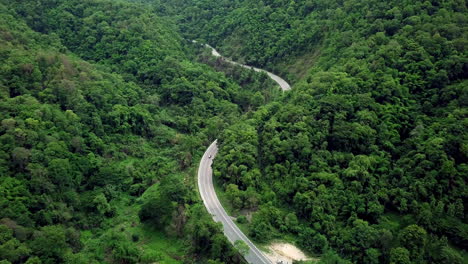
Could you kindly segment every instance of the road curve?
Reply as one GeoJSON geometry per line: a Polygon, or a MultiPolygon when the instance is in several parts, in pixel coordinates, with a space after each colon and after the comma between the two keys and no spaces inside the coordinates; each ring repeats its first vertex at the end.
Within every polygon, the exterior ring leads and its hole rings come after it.
{"type": "MultiPolygon", "coordinates": [[[[248,238],[247,238],[231,219],[222,206],[216,194],[213,183],[212,170],[211,166],[218,150],[216,139],[208,148],[201,159],[198,171],[198,186],[201,197],[206,208],[216,222],[221,222],[223,226],[224,234],[233,245],[238,240],[244,241],[249,247],[249,252],[244,256],[248,263],[253,264],[273,264],[248,238]]],[[[222,56],[218,51],[206,43],[205,46],[211,49],[213,56],[221,58],[227,62],[233,64],[260,72],[264,72],[281,87],[284,92],[291,89],[290,85],[285,80],[278,76],[265,70],[235,62],[222,56]]],[[[193,44],[198,41],[192,40],[193,44]]]]}
{"type": "Polygon", "coordinates": [[[198,172],[198,186],[200,194],[206,208],[216,222],[221,222],[223,226],[225,236],[227,237],[229,241],[233,244],[238,240],[244,241],[249,247],[249,252],[244,256],[248,263],[253,264],[271,264],[272,262],[247,238],[231,219],[222,206],[216,194],[213,183],[211,166],[218,150],[216,139],[208,148],[205,152],[200,162],[198,172]]]}
{"type": "MultiPolygon", "coordinates": [[[[225,61],[232,64],[239,65],[239,66],[259,72],[264,72],[273,80],[280,86],[283,91],[286,91],[291,89],[291,87],[285,80],[278,76],[272,73],[262,69],[247,65],[236,62],[229,59],[221,55],[216,49],[211,46],[207,44],[203,45],[211,49],[212,53],[213,56],[222,58],[225,61]]],[[[193,40],[191,41],[194,43],[198,43],[197,41],[193,40]]]]}

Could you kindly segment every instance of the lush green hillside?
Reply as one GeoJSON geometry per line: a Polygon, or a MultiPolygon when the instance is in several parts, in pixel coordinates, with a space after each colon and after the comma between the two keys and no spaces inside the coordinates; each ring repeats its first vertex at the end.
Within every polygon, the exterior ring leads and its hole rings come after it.
{"type": "Polygon", "coordinates": [[[468,190],[466,182],[468,153],[467,92],[467,8],[462,1],[209,1],[160,1],[167,4],[159,12],[175,16],[187,37],[204,39],[234,58],[286,72],[297,82],[293,90],[284,98],[259,109],[225,131],[220,139],[221,149],[215,164],[217,177],[225,183],[225,189],[235,208],[256,210],[250,225],[251,237],[261,241],[293,234],[302,247],[315,254],[335,252],[342,257],[356,263],[462,263],[463,249],[468,247],[466,206],[468,190]]]}
{"type": "Polygon", "coordinates": [[[159,18],[143,6],[108,0],[68,1],[0,1],[0,121],[0,263],[7,263],[172,263],[241,262],[238,255],[223,236],[220,229],[205,212],[195,191],[194,172],[198,158],[206,145],[225,127],[247,111],[260,104],[243,100],[263,93],[263,89],[251,90],[248,85],[265,77],[258,75],[251,75],[242,87],[206,65],[195,62],[191,51],[170,23],[159,18]]]}
{"type": "Polygon", "coordinates": [[[462,48],[466,41],[459,36],[466,33],[459,26],[465,23],[466,4],[462,1],[411,1],[403,0],[381,1],[377,0],[357,1],[300,0],[296,1],[284,0],[241,0],[235,1],[171,0],[145,0],[151,2],[160,2],[165,4],[156,6],[161,14],[170,14],[178,19],[182,32],[191,38],[204,39],[228,55],[240,61],[271,68],[294,81],[306,75],[309,68],[314,65],[320,57],[328,61],[328,67],[335,65],[337,61],[348,56],[342,51],[349,46],[354,46],[354,52],[363,57],[368,50],[359,43],[380,33],[392,36],[402,29],[412,32],[419,31],[424,34],[417,37],[418,41],[424,42],[425,48],[432,42],[431,52],[440,52],[447,47],[442,46],[438,48],[436,43],[440,44],[441,39],[426,40],[438,33],[442,38],[457,39],[453,44],[454,48],[462,48]]]}
{"type": "Polygon", "coordinates": [[[254,212],[251,222],[245,219],[250,236],[259,242],[287,237],[326,263],[466,263],[468,243],[467,200],[468,151],[467,10],[465,1],[410,1],[228,0],[219,1],[195,0],[40,0],[36,1],[0,0],[0,263],[238,263],[242,261],[203,208],[195,191],[195,166],[205,146],[219,136],[220,148],[214,171],[235,211],[254,212]],[[293,90],[281,96],[264,74],[251,73],[214,59],[188,39],[197,39],[210,43],[235,60],[272,69],[295,83],[293,90]]]}

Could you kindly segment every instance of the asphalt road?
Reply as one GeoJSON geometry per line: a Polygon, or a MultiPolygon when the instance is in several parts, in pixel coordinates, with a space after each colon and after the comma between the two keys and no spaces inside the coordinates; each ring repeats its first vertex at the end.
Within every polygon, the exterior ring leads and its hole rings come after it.
{"type": "MultiPolygon", "coordinates": [[[[238,240],[242,240],[249,246],[249,250],[248,254],[244,256],[248,263],[253,264],[271,264],[273,263],[248,239],[231,219],[222,206],[217,196],[213,185],[211,165],[218,151],[217,144],[217,140],[215,140],[208,148],[201,159],[198,171],[198,188],[205,206],[216,222],[222,222],[224,233],[230,242],[234,244],[238,240]]],[[[227,62],[241,66],[245,68],[252,69],[258,72],[264,72],[280,86],[283,91],[286,91],[291,89],[290,85],[282,78],[274,74],[264,70],[235,62],[224,57],[212,47],[206,43],[205,46],[211,49],[213,56],[220,57],[227,62]]],[[[195,43],[197,41],[191,41],[195,43]]]]}
{"type": "MultiPolygon", "coordinates": [[[[254,70],[258,72],[264,72],[280,86],[283,91],[286,91],[291,89],[290,85],[283,79],[280,77],[272,73],[265,70],[261,69],[251,66],[242,64],[231,60],[221,55],[216,49],[211,46],[207,44],[204,45],[212,50],[212,55],[216,57],[220,57],[227,62],[231,63],[232,64],[238,65],[245,68],[254,70]]],[[[195,44],[196,42],[193,41],[195,44]]]]}
{"type": "Polygon", "coordinates": [[[283,91],[286,91],[291,90],[291,87],[288,82],[287,82],[282,78],[275,74],[268,71],[251,66],[236,62],[229,59],[220,54],[219,53],[216,49],[207,44],[205,44],[205,46],[211,49],[211,54],[216,57],[220,57],[224,60],[230,63],[238,65],[248,69],[251,69],[257,72],[263,72],[265,73],[279,85],[283,91]]]}
{"type": "Polygon", "coordinates": [[[220,222],[223,224],[224,234],[233,245],[238,240],[242,240],[249,246],[249,250],[248,254],[244,256],[248,263],[255,264],[270,264],[272,263],[241,231],[226,212],[222,206],[217,196],[213,185],[211,165],[218,151],[217,144],[217,140],[215,140],[206,151],[201,159],[198,171],[198,187],[205,206],[216,222],[220,222]]]}

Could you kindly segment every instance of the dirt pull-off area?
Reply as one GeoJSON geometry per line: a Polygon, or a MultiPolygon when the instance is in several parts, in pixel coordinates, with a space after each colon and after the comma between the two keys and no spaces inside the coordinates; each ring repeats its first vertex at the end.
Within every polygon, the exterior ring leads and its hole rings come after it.
{"type": "Polygon", "coordinates": [[[272,243],[268,248],[271,252],[266,253],[267,257],[275,264],[279,263],[286,264],[292,264],[294,260],[298,261],[299,260],[313,260],[313,258],[308,257],[299,249],[295,246],[291,244],[287,243],[272,243]]]}

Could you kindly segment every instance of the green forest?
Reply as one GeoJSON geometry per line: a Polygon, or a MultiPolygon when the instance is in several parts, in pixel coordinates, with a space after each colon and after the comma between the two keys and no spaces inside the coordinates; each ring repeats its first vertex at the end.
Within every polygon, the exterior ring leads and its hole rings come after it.
{"type": "Polygon", "coordinates": [[[215,0],[0,0],[0,264],[99,263],[203,263],[214,264],[245,263],[240,250],[230,244],[219,225],[206,211],[197,190],[197,167],[206,147],[218,138],[219,151],[214,162],[214,177],[229,208],[254,242],[261,245],[286,238],[322,263],[417,264],[421,263],[468,264],[468,79],[468,4],[462,0],[215,0]],[[210,44],[232,60],[270,70],[289,81],[293,89],[283,93],[266,74],[231,65],[210,55],[211,51],[190,41],[210,44]]]}

